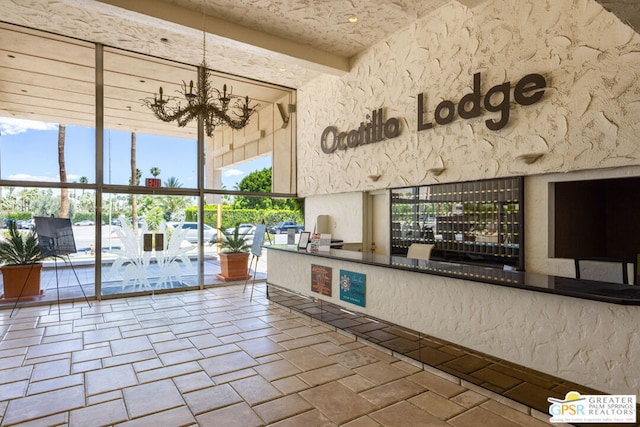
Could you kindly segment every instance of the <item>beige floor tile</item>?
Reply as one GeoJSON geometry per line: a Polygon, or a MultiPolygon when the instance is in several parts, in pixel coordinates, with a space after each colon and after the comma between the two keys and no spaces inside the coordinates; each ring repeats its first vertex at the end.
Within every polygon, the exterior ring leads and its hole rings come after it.
{"type": "Polygon", "coordinates": [[[305,347],[280,353],[282,357],[284,357],[303,371],[315,369],[335,363],[335,362],[311,348],[305,347]]]}
{"type": "Polygon", "coordinates": [[[172,380],[162,380],[159,381],[131,387],[124,389],[124,399],[130,418],[136,418],[154,413],[171,409],[181,406],[185,404],[180,393],[172,380]]]}
{"type": "Polygon", "coordinates": [[[310,386],[296,376],[293,376],[277,380],[271,382],[281,393],[286,394],[295,393],[304,390],[308,389],[310,386]]]}
{"type": "Polygon", "coordinates": [[[338,382],[333,382],[298,393],[319,410],[334,423],[341,424],[359,417],[368,413],[375,409],[374,405],[350,390],[338,382]]]}
{"type": "Polygon", "coordinates": [[[84,374],[74,374],[36,382],[32,381],[29,386],[27,394],[31,395],[65,388],[84,384],[84,374]]]}
{"type": "Polygon", "coordinates": [[[346,349],[341,346],[329,341],[323,342],[318,344],[312,345],[311,348],[327,356],[333,355],[347,351],[346,349]]]}
{"type": "Polygon", "coordinates": [[[105,346],[95,348],[76,351],[73,352],[71,359],[73,363],[78,363],[112,356],[111,350],[110,346],[105,346]]]}
{"type": "Polygon", "coordinates": [[[379,362],[355,368],[354,371],[377,384],[382,384],[408,376],[408,373],[393,366],[386,362],[379,362]]]}
{"type": "Polygon", "coordinates": [[[292,394],[272,401],[257,405],[253,407],[254,412],[260,416],[265,423],[269,424],[300,414],[309,410],[313,409],[313,406],[296,394],[292,394]]]}
{"type": "Polygon", "coordinates": [[[183,396],[185,401],[193,413],[197,415],[234,404],[242,402],[242,398],[229,384],[225,384],[217,386],[210,387],[192,392],[186,393],[183,396]]]}
{"type": "Polygon", "coordinates": [[[417,383],[445,397],[450,398],[466,391],[466,388],[428,372],[423,371],[407,377],[408,379],[417,383]]]}
{"type": "Polygon", "coordinates": [[[360,396],[366,399],[378,407],[388,406],[401,400],[405,400],[417,395],[424,391],[424,387],[405,379],[401,379],[381,385],[366,391],[359,393],[360,396]]]}
{"type": "MultiPolygon", "coordinates": [[[[193,344],[188,338],[184,338],[180,339],[174,338],[175,339],[161,341],[153,344],[153,349],[159,354],[194,348],[193,344]]],[[[172,332],[167,334],[175,336],[172,332]]]]}
{"type": "Polygon", "coordinates": [[[271,381],[297,374],[302,372],[300,369],[286,359],[283,359],[258,366],[253,369],[257,372],[267,380],[271,381]]]}
{"type": "Polygon", "coordinates": [[[127,387],[135,385],[138,383],[136,375],[131,365],[123,365],[114,367],[101,369],[96,371],[92,371],[85,373],[85,386],[87,391],[87,395],[89,396],[127,387]]]}
{"type": "Polygon", "coordinates": [[[370,389],[376,386],[376,384],[368,379],[360,375],[352,375],[348,377],[340,379],[339,382],[347,387],[351,390],[357,393],[370,389]]]}
{"type": "Polygon", "coordinates": [[[75,339],[73,340],[67,340],[59,342],[36,345],[30,345],[26,358],[29,359],[41,358],[47,356],[64,354],[83,349],[83,344],[81,339],[75,339]]]}
{"type": "Polygon", "coordinates": [[[48,362],[35,365],[31,378],[31,381],[38,381],[69,375],[70,373],[70,359],[62,359],[56,361],[48,362]]]}
{"type": "Polygon", "coordinates": [[[243,402],[228,407],[198,415],[196,418],[199,425],[204,426],[246,427],[256,427],[264,425],[262,421],[253,411],[250,406],[243,402]]]}
{"type": "Polygon", "coordinates": [[[146,336],[140,336],[136,337],[112,340],[110,343],[113,355],[115,356],[120,355],[145,351],[148,350],[153,350],[153,346],[151,344],[149,340],[146,336]]]}
{"type": "Polygon", "coordinates": [[[178,364],[186,362],[199,360],[204,357],[198,350],[194,348],[189,349],[181,350],[168,353],[160,354],[159,357],[163,364],[166,366],[178,364]]]}
{"type": "Polygon", "coordinates": [[[217,384],[222,384],[227,383],[241,379],[256,375],[256,371],[252,368],[244,369],[227,373],[212,377],[212,380],[217,384]]]}
{"type": "Polygon", "coordinates": [[[208,375],[213,376],[219,375],[230,372],[255,366],[258,365],[256,361],[243,351],[236,352],[208,358],[198,362],[207,373],[208,375]]]}
{"type": "Polygon", "coordinates": [[[460,394],[455,396],[450,399],[451,401],[456,403],[467,408],[472,408],[470,407],[476,406],[489,399],[483,395],[471,390],[467,390],[460,394]]]}
{"type": "Polygon", "coordinates": [[[416,396],[408,400],[412,404],[430,413],[440,419],[446,420],[460,414],[466,410],[466,408],[451,401],[433,392],[430,391],[416,396]]]}
{"type": "Polygon", "coordinates": [[[117,328],[109,328],[83,332],[83,339],[85,344],[91,344],[99,342],[106,342],[114,340],[121,339],[122,337],[120,329],[116,327],[117,328]]]}
{"type": "Polygon", "coordinates": [[[156,369],[163,367],[163,363],[157,358],[151,358],[133,363],[134,370],[139,373],[156,369]]]}
{"type": "Polygon", "coordinates": [[[212,334],[207,333],[205,334],[199,334],[188,338],[194,347],[200,350],[207,348],[214,347],[221,345],[223,343],[219,339],[212,334]]]}
{"type": "Polygon", "coordinates": [[[192,361],[193,362],[188,362],[157,369],[137,373],[140,383],[144,383],[156,381],[201,371],[202,369],[198,362],[192,361]]]}
{"type": "Polygon", "coordinates": [[[4,384],[0,384],[0,402],[5,401],[19,397],[25,396],[29,385],[29,381],[25,379],[26,380],[17,381],[4,384]]]}
{"type": "Polygon", "coordinates": [[[112,425],[118,423],[123,422],[128,420],[127,412],[125,408],[123,400],[119,399],[77,409],[70,412],[69,423],[69,427],[95,427],[112,425]]]}
{"type": "Polygon", "coordinates": [[[210,288],[200,291],[95,302],[94,307],[63,305],[61,323],[55,306],[21,309],[22,317],[8,319],[1,310],[0,340],[0,414],[6,414],[0,424],[12,423],[21,427],[65,425],[82,426],[102,425],[139,426],[238,426],[266,425],[284,427],[345,425],[349,427],[443,425],[440,418],[462,426],[491,422],[537,427],[545,424],[543,413],[538,419],[527,414],[529,408],[505,403],[503,397],[460,383],[460,379],[430,368],[421,371],[421,364],[393,357],[390,351],[307,317],[301,317],[266,300],[263,286],[258,285],[251,303],[240,285],[210,288]]]}
{"type": "Polygon", "coordinates": [[[134,420],[115,425],[115,427],[150,427],[148,426],[159,427],[191,426],[195,425],[196,421],[190,411],[185,406],[154,414],[134,420]]]}
{"type": "MultiPolygon", "coordinates": [[[[279,342],[280,344],[288,350],[292,350],[304,347],[310,347],[316,344],[328,341],[324,336],[320,334],[308,336],[301,338],[291,339],[279,342]]],[[[269,337],[272,339],[274,337],[269,337]]]]}
{"type": "Polygon", "coordinates": [[[84,394],[84,389],[81,385],[76,387],[67,388],[25,397],[10,401],[3,420],[3,425],[10,425],[51,415],[83,407],[85,403],[84,394]]]}
{"type": "Polygon", "coordinates": [[[30,421],[18,423],[20,427],[40,427],[63,426],[67,426],[69,423],[69,414],[65,412],[37,419],[30,421]]]}
{"type": "Polygon", "coordinates": [[[173,378],[174,382],[182,394],[214,386],[215,384],[207,374],[203,372],[197,372],[173,378]]]}
{"type": "Polygon", "coordinates": [[[475,427],[480,426],[503,427],[516,427],[518,424],[503,417],[495,414],[480,407],[475,407],[447,421],[448,423],[456,427],[475,427]]]}
{"type": "Polygon", "coordinates": [[[285,350],[285,348],[269,339],[270,338],[263,337],[257,338],[236,343],[241,348],[251,356],[255,358],[261,357],[272,354],[281,352],[285,350]]]}
{"type": "Polygon", "coordinates": [[[29,380],[31,377],[34,367],[35,366],[25,366],[23,367],[0,370],[0,384],[4,384],[9,383],[16,381],[23,380],[29,380]]]}
{"type": "MultiPolygon", "coordinates": [[[[447,423],[439,419],[417,407],[406,402],[400,402],[396,404],[380,410],[369,415],[369,417],[380,423],[382,425],[388,427],[429,426],[448,426],[447,423]]],[[[494,427],[488,424],[477,424],[476,427],[494,427]]]]}
{"type": "Polygon", "coordinates": [[[157,355],[153,350],[145,350],[147,351],[142,351],[123,354],[116,356],[109,357],[102,359],[103,366],[109,367],[126,364],[130,364],[137,363],[143,361],[156,359],[157,355]]]}
{"type": "Polygon", "coordinates": [[[91,396],[86,396],[86,405],[95,405],[97,404],[115,400],[119,400],[123,399],[123,394],[122,390],[114,390],[116,391],[107,392],[102,394],[91,396]]]}
{"type": "MultiPolygon", "coordinates": [[[[482,408],[515,422],[523,426],[530,427],[543,427],[548,425],[548,423],[538,420],[522,412],[492,400],[489,400],[480,405],[482,408]]],[[[548,414],[546,418],[550,418],[548,414]]]]}
{"type": "Polygon", "coordinates": [[[45,328],[34,328],[26,327],[23,329],[16,329],[8,331],[5,335],[3,339],[7,340],[11,340],[23,338],[36,337],[41,337],[45,336],[45,328]]]}
{"type": "Polygon", "coordinates": [[[214,347],[204,348],[200,350],[203,355],[208,358],[225,354],[233,353],[242,350],[235,343],[225,344],[221,342],[222,344],[214,347]]]}
{"type": "Polygon", "coordinates": [[[241,396],[244,400],[252,406],[264,402],[274,399],[281,396],[281,392],[261,376],[259,374],[254,376],[245,378],[229,383],[241,396]]]}
{"type": "Polygon", "coordinates": [[[377,427],[382,425],[376,421],[368,416],[364,416],[348,423],[342,425],[341,427],[377,427]]]}
{"type": "Polygon", "coordinates": [[[360,350],[350,350],[352,351],[347,351],[336,354],[330,356],[332,360],[340,364],[349,368],[355,368],[366,365],[375,363],[381,360],[368,353],[360,350]]]}
{"type": "Polygon", "coordinates": [[[317,427],[337,427],[337,424],[333,423],[318,410],[312,410],[273,424],[269,427],[291,427],[310,426],[317,427]]]}
{"type": "Polygon", "coordinates": [[[347,377],[352,375],[353,371],[339,364],[332,365],[309,371],[298,375],[298,377],[310,385],[314,386],[347,377]]]}

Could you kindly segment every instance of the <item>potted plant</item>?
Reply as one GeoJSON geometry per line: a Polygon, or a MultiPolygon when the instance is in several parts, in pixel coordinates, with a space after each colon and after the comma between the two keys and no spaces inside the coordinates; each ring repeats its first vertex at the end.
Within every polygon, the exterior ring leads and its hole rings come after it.
{"type": "Polygon", "coordinates": [[[0,241],[0,261],[3,265],[0,269],[3,277],[4,293],[3,298],[16,298],[22,296],[35,296],[40,295],[40,274],[42,266],[43,255],[34,229],[29,230],[24,236],[18,229],[14,221],[9,226],[9,230],[4,240],[0,241]]]}
{"type": "Polygon", "coordinates": [[[239,232],[239,225],[236,225],[232,232],[229,232],[221,229],[219,230],[222,234],[221,249],[219,256],[220,261],[221,273],[216,275],[220,280],[227,281],[244,280],[249,277],[248,270],[248,263],[249,251],[251,247],[247,242],[247,235],[239,232]]]}

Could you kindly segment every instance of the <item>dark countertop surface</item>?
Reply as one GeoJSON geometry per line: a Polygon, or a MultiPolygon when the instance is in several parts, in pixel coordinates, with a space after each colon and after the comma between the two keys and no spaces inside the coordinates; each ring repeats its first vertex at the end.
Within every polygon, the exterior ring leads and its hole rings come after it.
{"type": "Polygon", "coordinates": [[[403,256],[390,256],[336,249],[314,252],[298,251],[296,246],[278,245],[266,246],[266,248],[305,255],[327,258],[421,273],[467,280],[477,282],[547,293],[623,305],[631,305],[640,306],[640,286],[595,281],[516,271],[509,271],[496,268],[457,263],[410,259],[403,256]]]}

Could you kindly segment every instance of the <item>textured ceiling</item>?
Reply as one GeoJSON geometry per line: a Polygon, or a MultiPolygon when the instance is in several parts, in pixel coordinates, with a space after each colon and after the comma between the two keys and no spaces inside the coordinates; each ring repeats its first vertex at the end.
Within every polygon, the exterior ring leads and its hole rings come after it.
{"type": "MultiPolygon", "coordinates": [[[[391,34],[449,2],[457,1],[471,8],[491,0],[135,0],[2,0],[2,21],[45,30],[60,34],[194,65],[200,64],[202,57],[202,29],[207,31],[207,62],[211,69],[275,84],[296,88],[323,73],[338,75],[348,71],[351,58],[391,34]],[[353,15],[359,19],[355,24],[348,21],[353,15]]],[[[597,0],[606,8],[637,30],[640,26],[640,0],[597,0]]]]}
{"type": "MultiPolygon", "coordinates": [[[[0,0],[2,11],[0,21],[170,60],[189,65],[200,65],[203,55],[203,28],[206,33],[206,60],[209,68],[228,75],[221,78],[233,85],[237,94],[246,95],[263,105],[278,100],[287,93],[287,88],[298,88],[320,75],[341,75],[349,71],[352,59],[371,46],[449,2],[458,2],[472,9],[492,0],[128,0],[0,0]],[[248,83],[243,77],[258,80],[257,84],[248,83]],[[356,24],[348,21],[353,15],[358,18],[356,24]]],[[[55,40],[40,42],[29,34],[14,39],[5,34],[0,43],[0,115],[24,116],[59,122],[76,120],[84,115],[91,121],[93,75],[78,75],[93,66],[77,60],[85,47],[67,45],[55,40]],[[60,94],[77,92],[80,98],[60,109],[60,94]],[[51,44],[58,46],[50,49],[43,47],[51,44]]],[[[132,60],[114,54],[113,69],[108,76],[113,98],[108,97],[111,125],[131,126],[132,112],[139,108],[140,98],[153,93],[159,85],[177,84],[188,69],[180,65],[157,65],[149,70],[140,65],[138,74],[128,71],[132,60]]],[[[636,30],[640,29],[640,0],[597,0],[600,4],[636,30]]],[[[134,117],[136,124],[145,121],[140,117],[134,117]]]]}

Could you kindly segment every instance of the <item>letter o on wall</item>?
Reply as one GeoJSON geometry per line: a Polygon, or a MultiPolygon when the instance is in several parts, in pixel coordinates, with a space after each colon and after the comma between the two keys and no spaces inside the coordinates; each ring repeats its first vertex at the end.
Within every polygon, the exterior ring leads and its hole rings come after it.
{"type": "Polygon", "coordinates": [[[336,136],[338,131],[336,127],[332,126],[328,126],[323,132],[321,138],[321,146],[323,153],[330,154],[336,151],[337,145],[337,141],[336,136]],[[332,135],[330,143],[327,139],[330,134],[332,135]]]}
{"type": "Polygon", "coordinates": [[[385,138],[393,138],[398,136],[400,132],[400,123],[398,119],[396,118],[390,118],[385,122],[384,127],[384,132],[385,138]]]}
{"type": "Polygon", "coordinates": [[[435,115],[435,120],[438,124],[442,125],[447,124],[452,122],[454,118],[456,109],[454,103],[448,100],[445,100],[438,104],[435,110],[434,117],[435,115]],[[443,117],[442,112],[443,110],[447,110],[447,115],[443,117]]]}

